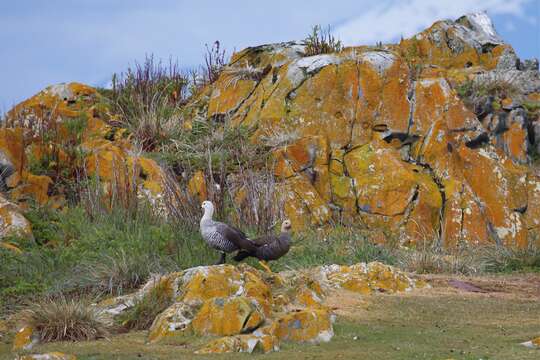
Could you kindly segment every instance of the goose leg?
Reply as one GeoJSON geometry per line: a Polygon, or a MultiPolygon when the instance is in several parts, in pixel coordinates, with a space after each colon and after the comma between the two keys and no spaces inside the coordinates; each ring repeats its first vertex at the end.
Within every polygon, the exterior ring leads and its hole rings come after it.
{"type": "Polygon", "coordinates": [[[216,264],[216,265],[220,265],[225,263],[226,261],[226,253],[224,252],[222,252],[220,258],[216,264]]]}
{"type": "Polygon", "coordinates": [[[271,274],[273,273],[269,266],[267,262],[263,260],[259,260],[259,265],[267,272],[271,274]]]}

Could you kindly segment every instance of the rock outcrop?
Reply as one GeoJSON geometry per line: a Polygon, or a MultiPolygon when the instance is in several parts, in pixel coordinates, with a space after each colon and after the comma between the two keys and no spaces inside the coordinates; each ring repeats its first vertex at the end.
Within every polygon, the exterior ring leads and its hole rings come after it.
{"type": "Polygon", "coordinates": [[[227,71],[195,100],[200,116],[215,121],[226,119],[232,125],[256,128],[252,141],[272,145],[276,176],[281,180],[279,193],[286,198],[285,212],[297,228],[320,226],[336,221],[364,225],[387,241],[398,239],[401,244],[413,246],[421,244],[454,248],[463,244],[493,244],[522,247],[528,245],[530,232],[537,232],[539,178],[531,165],[531,148],[540,144],[535,132],[538,127],[540,79],[537,63],[520,61],[511,47],[498,36],[485,13],[467,15],[455,21],[439,21],[428,29],[396,45],[348,47],[339,53],[304,56],[302,43],[283,43],[248,48],[234,55],[227,71]],[[257,68],[262,75],[255,79],[239,75],[246,66],[257,68]],[[470,88],[477,101],[470,105],[464,93],[470,88]]]}
{"type": "Polygon", "coordinates": [[[427,284],[415,280],[392,267],[376,262],[362,263],[351,266],[330,265],[297,271],[290,271],[274,274],[263,273],[245,264],[237,266],[228,265],[202,266],[152,279],[136,293],[103,301],[97,306],[110,322],[115,322],[116,317],[134,306],[137,300],[159,286],[172,301],[172,305],[156,317],[148,333],[148,343],[160,343],[171,337],[195,335],[215,337],[196,352],[202,354],[228,352],[262,352],[277,351],[282,342],[299,342],[316,343],[330,341],[334,334],[333,329],[334,316],[331,308],[324,304],[326,296],[338,288],[365,295],[378,291],[390,293],[408,291],[427,284]]]}
{"type": "MultiPolygon", "coordinates": [[[[535,238],[540,226],[540,179],[533,162],[540,150],[540,75],[537,61],[521,61],[510,46],[499,37],[486,13],[466,15],[454,21],[440,21],[418,34],[393,45],[347,47],[336,53],[305,56],[303,44],[292,42],[251,47],[234,54],[230,63],[215,82],[207,86],[194,96],[183,110],[186,132],[195,120],[253,129],[252,142],[267,146],[273,157],[277,194],[283,201],[285,215],[292,220],[295,230],[338,223],[360,225],[369,229],[378,242],[398,242],[402,245],[455,248],[463,245],[490,244],[524,248],[535,238]]],[[[8,200],[23,208],[28,201],[64,206],[66,194],[61,178],[98,177],[105,194],[128,190],[118,198],[134,193],[149,199],[163,212],[163,171],[156,161],[137,155],[127,130],[115,125],[116,116],[95,89],[81,84],[74,83],[50,87],[18,105],[7,114],[8,128],[0,129],[0,188],[9,194],[8,200]]],[[[0,235],[18,232],[30,236],[30,230],[16,208],[2,205],[0,235]]],[[[186,190],[200,201],[209,195],[204,179],[211,176],[198,169],[191,174],[187,173],[186,190]]],[[[246,194],[232,194],[240,199],[246,194]]]]}
{"type": "Polygon", "coordinates": [[[65,207],[69,180],[82,186],[88,180],[97,179],[97,193],[102,193],[104,206],[114,198],[128,201],[130,196],[147,197],[158,209],[162,206],[164,173],[160,166],[153,160],[140,156],[132,144],[124,129],[109,125],[114,119],[105,100],[94,88],[79,83],[71,83],[52,86],[14,107],[7,115],[5,128],[0,129],[0,190],[9,195],[9,199],[0,198],[0,238],[13,234],[31,237],[30,225],[19,210],[26,208],[29,202],[43,205],[48,204],[56,208],[65,207]]]}

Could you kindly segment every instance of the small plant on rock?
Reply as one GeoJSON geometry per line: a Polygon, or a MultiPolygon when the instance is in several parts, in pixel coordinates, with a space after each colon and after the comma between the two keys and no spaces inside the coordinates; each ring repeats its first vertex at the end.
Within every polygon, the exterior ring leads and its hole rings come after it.
{"type": "Polygon", "coordinates": [[[306,56],[312,56],[322,54],[326,54],[340,52],[343,50],[343,46],[340,40],[336,39],[332,34],[330,28],[322,29],[320,25],[317,25],[312,28],[312,32],[308,36],[303,42],[305,48],[304,52],[306,56]]]}
{"type": "Polygon", "coordinates": [[[259,81],[270,71],[271,67],[270,65],[264,69],[260,69],[255,67],[251,65],[246,61],[244,66],[240,65],[231,66],[224,68],[223,73],[229,77],[227,82],[227,86],[235,86],[241,80],[248,80],[259,81]]]}
{"type": "Polygon", "coordinates": [[[222,71],[228,61],[226,57],[226,51],[221,48],[220,42],[216,40],[210,48],[206,43],[206,52],[204,57],[203,76],[203,81],[204,85],[211,84],[215,82],[218,78],[222,71]]]}

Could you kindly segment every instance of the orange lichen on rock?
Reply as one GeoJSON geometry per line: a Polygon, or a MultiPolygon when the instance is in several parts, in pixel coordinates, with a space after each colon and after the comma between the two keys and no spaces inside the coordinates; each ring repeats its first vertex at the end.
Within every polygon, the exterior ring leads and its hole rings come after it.
{"type": "Polygon", "coordinates": [[[199,170],[192,176],[188,183],[188,188],[189,192],[192,196],[196,196],[200,202],[207,200],[208,196],[204,172],[199,170]]]}
{"type": "Polygon", "coordinates": [[[195,352],[197,354],[205,354],[228,353],[234,352],[257,353],[266,353],[279,350],[278,341],[274,336],[266,335],[257,336],[252,334],[245,335],[239,335],[220,338],[210,342],[203,347],[195,352]]]}
{"type": "Polygon", "coordinates": [[[206,301],[193,319],[191,326],[195,334],[202,335],[218,335],[225,336],[234,335],[254,330],[264,321],[264,316],[248,298],[244,297],[230,297],[228,298],[214,298],[206,301]]]}
{"type": "Polygon", "coordinates": [[[24,326],[19,329],[15,335],[13,342],[13,351],[26,350],[30,350],[38,341],[37,335],[32,327],[28,326],[24,326]]]}
{"type": "Polygon", "coordinates": [[[281,341],[310,342],[314,343],[327,342],[333,337],[333,331],[331,314],[327,311],[323,309],[307,309],[287,314],[279,318],[270,326],[269,333],[273,335],[281,341]]]}

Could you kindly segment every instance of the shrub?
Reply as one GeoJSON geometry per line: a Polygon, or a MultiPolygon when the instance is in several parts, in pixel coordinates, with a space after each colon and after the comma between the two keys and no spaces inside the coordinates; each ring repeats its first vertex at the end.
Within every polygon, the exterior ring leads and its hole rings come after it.
{"type": "MultiPolygon", "coordinates": [[[[204,171],[208,198],[216,204],[216,215],[225,220],[229,213],[238,210],[233,207],[225,208],[233,203],[233,198],[232,187],[238,186],[238,182],[233,182],[232,178],[239,179],[237,174],[244,174],[250,169],[261,169],[270,168],[270,153],[267,147],[254,143],[249,139],[255,130],[242,126],[236,127],[231,127],[226,124],[222,124],[217,121],[194,121],[192,131],[184,133],[171,141],[163,150],[164,159],[179,177],[171,179],[180,181],[180,189],[187,187],[187,182],[196,171],[200,170],[204,171]]],[[[193,198],[184,192],[177,197],[178,191],[175,186],[171,186],[173,196],[174,202],[167,204],[169,208],[176,207],[176,209],[169,209],[175,214],[174,218],[181,221],[188,220],[197,225],[200,214],[199,200],[193,198]]]]}
{"type": "Polygon", "coordinates": [[[149,290],[144,296],[136,301],[133,307],[121,314],[118,319],[121,325],[128,330],[144,330],[149,329],[156,317],[168,307],[172,304],[171,296],[167,282],[156,279],[156,285],[149,290]]]}
{"type": "Polygon", "coordinates": [[[220,42],[216,40],[210,48],[206,43],[206,52],[204,56],[204,65],[202,68],[202,76],[203,84],[200,85],[206,85],[214,83],[218,78],[228,61],[226,57],[226,52],[223,48],[222,50],[220,42]]]}
{"type": "Polygon", "coordinates": [[[24,324],[32,327],[40,336],[40,340],[44,342],[63,341],[71,341],[92,340],[108,336],[108,330],[96,309],[90,305],[88,301],[77,299],[67,299],[63,296],[56,299],[50,299],[28,305],[30,306],[22,312],[21,319],[24,324]]]}
{"type": "Polygon", "coordinates": [[[330,28],[322,29],[320,25],[317,25],[312,28],[312,32],[304,39],[303,44],[305,48],[304,52],[305,56],[312,56],[322,54],[326,54],[330,53],[341,52],[343,48],[341,41],[336,39],[332,34],[330,28]]]}
{"type": "Polygon", "coordinates": [[[493,110],[497,110],[500,106],[499,101],[505,98],[514,96],[520,93],[514,79],[504,74],[487,74],[483,76],[479,76],[473,80],[468,80],[457,86],[456,91],[466,106],[472,110],[479,116],[484,115],[493,110]]]}

